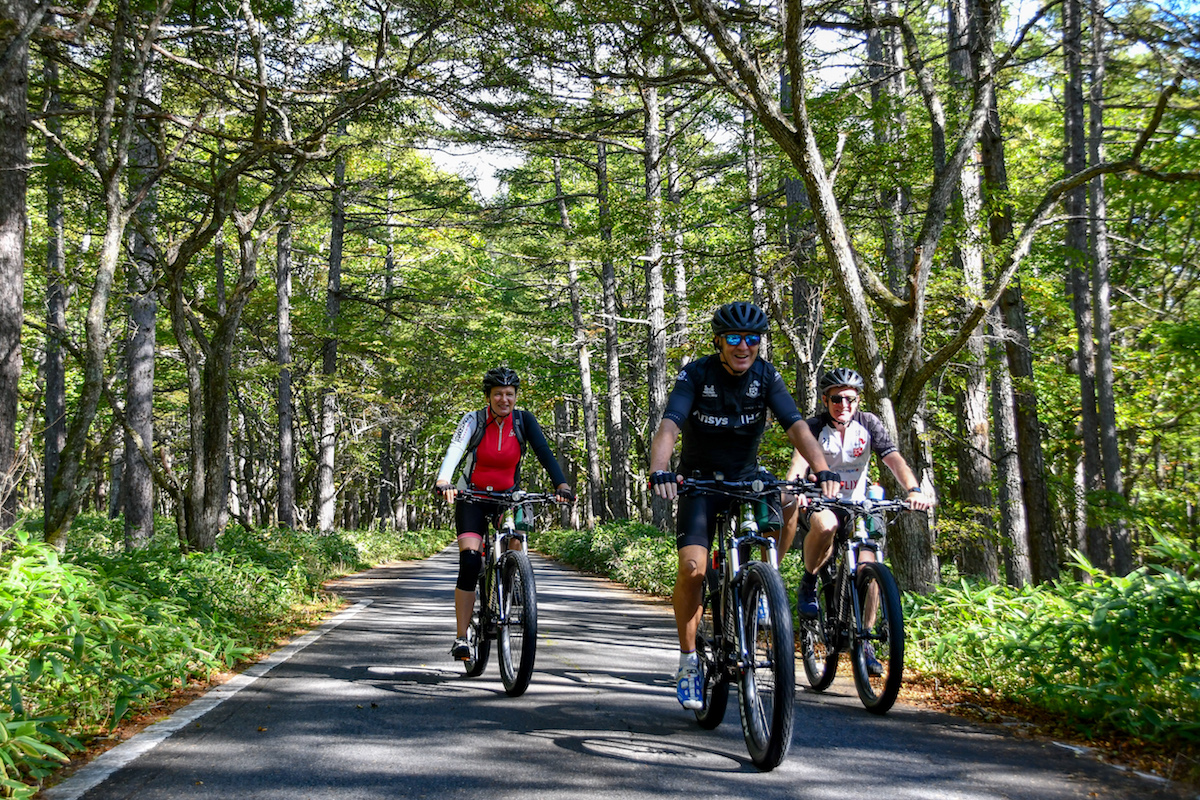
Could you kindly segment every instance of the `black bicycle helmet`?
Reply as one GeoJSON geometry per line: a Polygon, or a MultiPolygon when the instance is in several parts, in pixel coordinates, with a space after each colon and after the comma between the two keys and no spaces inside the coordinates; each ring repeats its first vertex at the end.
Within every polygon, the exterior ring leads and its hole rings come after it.
{"type": "Polygon", "coordinates": [[[717,309],[712,318],[712,329],[714,335],[735,331],[766,333],[769,327],[769,320],[765,312],[755,304],[743,301],[726,304],[717,309]]]}
{"type": "Polygon", "coordinates": [[[847,368],[836,368],[823,374],[819,382],[820,393],[824,395],[832,388],[844,386],[851,387],[861,392],[864,387],[864,381],[861,375],[855,371],[847,368]]]}
{"type": "Polygon", "coordinates": [[[484,376],[482,385],[485,395],[490,395],[491,390],[498,386],[510,386],[518,390],[520,386],[520,379],[518,373],[513,369],[506,367],[496,367],[487,371],[484,376]]]}

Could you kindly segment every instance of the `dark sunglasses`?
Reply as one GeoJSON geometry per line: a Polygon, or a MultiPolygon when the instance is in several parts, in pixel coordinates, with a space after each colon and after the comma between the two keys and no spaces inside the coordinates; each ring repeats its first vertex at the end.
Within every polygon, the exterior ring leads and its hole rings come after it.
{"type": "Polygon", "coordinates": [[[741,344],[744,338],[747,345],[751,347],[758,346],[761,341],[761,335],[752,333],[744,335],[740,334],[728,333],[724,335],[725,343],[732,347],[735,347],[741,344]]]}
{"type": "Polygon", "coordinates": [[[827,398],[830,403],[851,405],[857,402],[859,398],[857,395],[832,395],[827,398]]]}

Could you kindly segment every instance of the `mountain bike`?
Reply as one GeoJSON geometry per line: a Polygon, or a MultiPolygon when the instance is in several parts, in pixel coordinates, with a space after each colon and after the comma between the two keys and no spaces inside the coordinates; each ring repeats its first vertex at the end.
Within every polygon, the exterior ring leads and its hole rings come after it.
{"type": "Polygon", "coordinates": [[[901,598],[895,579],[881,557],[886,527],[898,512],[909,509],[904,500],[833,500],[810,496],[810,507],[841,509],[850,516],[836,531],[832,556],[818,572],[817,598],[820,611],[817,619],[800,619],[800,644],[804,669],[811,689],[822,692],[834,681],[841,652],[849,652],[858,697],[869,712],[881,715],[892,709],[902,681],[905,639],[901,598]],[[863,551],[873,552],[875,561],[861,561],[863,551]]]}
{"type": "Polygon", "coordinates": [[[740,718],[745,741],[753,764],[765,772],[781,764],[792,742],[795,675],[793,626],[785,588],[778,571],[778,557],[774,540],[760,533],[754,510],[756,502],[775,492],[782,483],[773,481],[725,481],[718,477],[711,480],[683,478],[680,493],[719,495],[733,499],[726,511],[719,514],[703,594],[703,614],[696,636],[696,648],[702,671],[703,706],[694,712],[701,728],[712,730],[722,722],[726,710],[730,682],[738,685],[740,718]],[[765,560],[754,559],[755,551],[765,555],[765,560]]]}
{"type": "Polygon", "coordinates": [[[476,585],[476,594],[467,637],[471,653],[464,663],[467,676],[474,677],[482,674],[487,665],[493,639],[497,642],[499,666],[506,695],[515,697],[525,693],[532,676],[536,652],[537,616],[535,579],[528,555],[523,519],[531,515],[533,506],[540,503],[557,502],[556,495],[518,491],[498,492],[463,488],[457,494],[466,502],[492,503],[498,510],[492,521],[494,529],[484,539],[481,550],[484,561],[484,568],[476,585]]]}

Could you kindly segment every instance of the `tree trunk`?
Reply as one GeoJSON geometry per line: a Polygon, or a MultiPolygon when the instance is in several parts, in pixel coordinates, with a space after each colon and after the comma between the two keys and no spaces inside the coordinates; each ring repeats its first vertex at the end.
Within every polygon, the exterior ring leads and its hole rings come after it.
{"type": "MultiPolygon", "coordinates": [[[[743,115],[743,149],[747,186],[748,219],[750,240],[749,245],[748,268],[751,285],[751,300],[762,309],[770,308],[770,300],[762,262],[768,243],[765,210],[760,200],[762,167],[753,115],[747,111],[743,115]]],[[[760,346],[759,357],[768,360],[772,359],[772,351],[769,338],[764,338],[760,346]]]]}
{"type": "MultiPolygon", "coordinates": [[[[822,287],[818,278],[823,272],[817,263],[816,244],[818,235],[812,224],[812,211],[803,180],[788,177],[783,182],[785,205],[785,244],[795,266],[791,290],[792,303],[790,315],[781,326],[796,355],[796,384],[793,392],[799,408],[808,416],[817,413],[818,379],[823,353],[821,342],[821,329],[823,317],[822,287]]],[[[792,111],[791,83],[785,69],[780,75],[780,101],[782,112],[790,115],[792,111]]]]}
{"type": "MultiPolygon", "coordinates": [[[[986,353],[982,323],[971,332],[963,351],[965,381],[956,398],[958,431],[962,444],[956,450],[958,483],[957,492],[967,514],[975,523],[972,539],[964,543],[960,555],[962,572],[996,584],[1000,580],[996,545],[993,539],[990,444],[991,438],[988,423],[988,402],[986,353]]],[[[954,256],[962,275],[968,304],[978,302],[984,291],[984,272],[982,238],[982,204],[979,169],[975,159],[969,159],[961,170],[958,188],[962,233],[955,238],[954,256]]],[[[966,0],[954,0],[949,5],[950,66],[953,86],[952,101],[956,107],[970,108],[973,71],[970,8],[966,0]]],[[[969,305],[963,315],[969,314],[969,305]]]]}
{"type": "Polygon", "coordinates": [[[597,144],[597,212],[604,253],[601,257],[603,314],[605,333],[605,367],[607,383],[607,405],[606,436],[609,448],[609,519],[624,519],[630,516],[630,482],[631,476],[628,433],[624,421],[619,342],[619,313],[618,296],[619,288],[614,261],[609,254],[613,237],[612,216],[609,200],[609,185],[606,144],[602,141],[597,144]]]}
{"type": "Polygon", "coordinates": [[[276,270],[275,279],[277,299],[277,362],[280,370],[277,387],[278,444],[277,512],[278,524],[284,528],[295,528],[296,485],[293,422],[291,362],[291,226],[289,210],[285,206],[280,209],[280,222],[276,237],[276,270]]]}
{"type": "MultiPolygon", "coordinates": [[[[673,329],[673,334],[670,338],[670,345],[682,348],[687,345],[689,317],[688,310],[687,264],[684,254],[684,214],[680,184],[681,172],[677,152],[674,108],[669,108],[665,116],[665,128],[667,175],[667,199],[670,210],[672,238],[672,248],[669,259],[672,268],[675,311],[673,329]]],[[[687,361],[686,355],[682,361],[687,361]]]]}
{"type": "MultiPolygon", "coordinates": [[[[1034,388],[1033,362],[1020,280],[1014,277],[1002,294],[998,305],[1002,319],[1005,353],[1014,391],[1013,400],[1018,444],[1016,450],[1022,480],[1020,497],[1024,506],[1032,580],[1039,584],[1056,580],[1060,574],[1054,520],[1051,511],[1042,444],[1042,431],[1034,388]]],[[[989,111],[987,123],[981,134],[984,182],[987,193],[993,197],[1004,197],[1008,192],[1004,144],[995,92],[989,91],[987,99],[989,111]]],[[[988,219],[991,243],[995,246],[1002,245],[1013,238],[1012,207],[1001,202],[988,219]]]]}
{"type": "MultiPolygon", "coordinates": [[[[129,334],[125,355],[127,374],[125,409],[125,423],[123,499],[126,549],[140,549],[148,544],[154,534],[154,487],[149,460],[154,449],[154,418],[153,409],[157,306],[156,277],[157,256],[151,244],[157,215],[156,194],[153,187],[147,185],[158,165],[155,142],[139,130],[130,149],[130,192],[147,190],[146,198],[139,208],[130,243],[132,262],[128,275],[130,293],[129,306],[129,334]]],[[[161,75],[153,68],[147,70],[143,93],[154,105],[160,105],[162,97],[161,75]]],[[[151,135],[157,129],[151,124],[151,135]]]]}
{"type": "MultiPolygon", "coordinates": [[[[1088,275],[1085,269],[1089,249],[1086,188],[1082,186],[1067,193],[1064,203],[1067,217],[1065,246],[1068,266],[1068,291],[1071,295],[1078,346],[1076,362],[1080,384],[1081,406],[1079,429],[1083,452],[1082,482],[1077,488],[1077,501],[1083,504],[1083,513],[1075,519],[1085,527],[1083,531],[1076,531],[1077,540],[1086,542],[1086,552],[1093,565],[1105,570],[1110,568],[1109,547],[1103,529],[1093,522],[1093,515],[1087,510],[1092,492],[1100,488],[1099,428],[1095,392],[1095,352],[1093,336],[1093,313],[1088,275]]],[[[1082,0],[1068,0],[1064,6],[1064,49],[1067,79],[1064,95],[1065,110],[1066,174],[1073,175],[1084,170],[1087,164],[1082,58],[1082,0]]]]}
{"type": "MultiPolygon", "coordinates": [[[[96,106],[104,111],[95,122],[96,138],[92,151],[97,172],[102,176],[106,221],[89,306],[85,317],[82,377],[75,412],[70,420],[58,468],[47,505],[44,527],[46,541],[60,550],[65,546],[68,530],[83,501],[84,488],[81,484],[90,431],[105,385],[105,373],[109,342],[106,315],[128,222],[144,197],[136,195],[128,199],[123,192],[130,140],[151,43],[157,39],[159,24],[170,8],[170,0],[163,0],[150,23],[141,28],[133,23],[127,5],[119,4],[113,27],[106,78],[105,97],[97,99],[96,106]],[[137,30],[145,38],[131,41],[128,33],[137,30]]],[[[10,125],[0,125],[7,133],[10,125]]],[[[7,180],[8,170],[0,170],[7,180]]]]}
{"type": "MultiPolygon", "coordinates": [[[[652,83],[646,83],[639,88],[644,110],[644,162],[646,217],[646,248],[644,256],[646,281],[647,345],[648,418],[652,427],[657,425],[665,406],[667,396],[665,294],[662,253],[661,147],[659,101],[657,87],[652,83]]],[[[670,503],[655,497],[651,502],[653,524],[664,529],[670,525],[670,503]]]]}
{"type": "MultiPolygon", "coordinates": [[[[45,149],[47,165],[45,171],[47,206],[47,261],[45,387],[44,394],[45,411],[43,517],[49,517],[51,493],[66,437],[66,392],[62,341],[66,331],[66,307],[69,288],[66,274],[62,179],[67,161],[54,143],[47,138],[45,149]]],[[[61,139],[62,129],[56,42],[48,41],[45,45],[48,54],[43,63],[43,76],[46,87],[46,125],[55,136],[61,139]]]]}
{"type": "MultiPolygon", "coordinates": [[[[591,529],[602,505],[602,477],[600,467],[600,450],[597,402],[593,392],[588,328],[585,323],[582,308],[578,266],[575,259],[569,255],[567,259],[568,283],[574,332],[575,346],[580,377],[587,478],[588,485],[585,492],[581,487],[576,487],[578,497],[585,498],[584,516],[586,527],[591,529]]],[[[560,225],[563,229],[568,251],[571,247],[572,224],[569,215],[562,183],[561,166],[558,157],[553,157],[552,163],[560,225]]]]}
{"type": "Polygon", "coordinates": [[[321,533],[330,533],[334,528],[336,496],[335,473],[337,427],[337,397],[333,384],[337,368],[337,329],[340,312],[342,253],[345,222],[345,158],[339,158],[336,164],[325,320],[327,334],[322,347],[322,374],[326,382],[320,393],[320,430],[317,485],[318,501],[318,528],[321,533]]]}
{"type": "Polygon", "coordinates": [[[0,32],[0,51],[5,56],[0,63],[0,530],[12,527],[16,517],[16,498],[14,490],[17,482],[16,443],[22,366],[21,335],[23,324],[23,302],[28,160],[25,139],[29,124],[27,93],[29,66],[28,26],[38,4],[21,0],[0,0],[0,18],[8,22],[0,32]]]}
{"type": "MultiPolygon", "coordinates": [[[[1115,403],[1115,381],[1111,343],[1110,258],[1108,242],[1106,195],[1103,175],[1090,181],[1091,201],[1091,233],[1093,268],[1093,300],[1096,340],[1096,388],[1101,462],[1105,489],[1109,498],[1108,507],[1117,506],[1123,499],[1123,482],[1115,403]]],[[[1101,13],[1094,11],[1092,21],[1092,80],[1090,90],[1090,119],[1089,152],[1091,163],[1097,164],[1103,161],[1105,50],[1105,23],[1101,13]]],[[[1133,570],[1134,562],[1129,530],[1124,511],[1120,510],[1111,518],[1109,530],[1113,556],[1113,571],[1123,577],[1133,570]]]]}
{"type": "MultiPolygon", "coordinates": [[[[904,72],[901,68],[900,55],[893,29],[873,27],[867,30],[868,70],[873,108],[883,109],[875,115],[876,124],[874,135],[876,145],[884,152],[895,149],[904,136],[907,121],[901,100],[904,96],[904,72]]],[[[899,289],[905,274],[911,246],[905,231],[905,220],[909,191],[898,183],[880,190],[878,201],[880,214],[884,222],[881,232],[884,242],[885,269],[888,283],[895,291],[899,289]]],[[[890,0],[866,0],[865,6],[871,17],[894,14],[890,0]]],[[[897,163],[893,167],[895,176],[902,175],[901,165],[897,163]]]]}
{"type": "MultiPolygon", "coordinates": [[[[1007,585],[1018,589],[1029,583],[1032,577],[1030,567],[1028,530],[1022,500],[1022,477],[1017,452],[1018,446],[1015,407],[1011,376],[1006,363],[1000,358],[999,347],[995,347],[991,397],[997,469],[999,476],[999,502],[1000,528],[1003,540],[1007,585]]],[[[992,313],[992,330],[1002,338],[1005,334],[997,310],[992,313]]]]}

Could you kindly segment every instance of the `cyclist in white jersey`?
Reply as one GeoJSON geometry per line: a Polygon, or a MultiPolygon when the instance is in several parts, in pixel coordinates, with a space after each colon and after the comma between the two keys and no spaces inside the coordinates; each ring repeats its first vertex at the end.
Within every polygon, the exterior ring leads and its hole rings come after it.
{"type": "MultiPolygon", "coordinates": [[[[927,510],[933,506],[932,500],[924,494],[917,478],[891,439],[879,417],[874,414],[857,410],[864,384],[862,376],[850,369],[838,368],[824,374],[820,380],[821,399],[827,411],[806,421],[820,446],[830,470],[837,472],[841,479],[843,499],[860,500],[865,498],[869,481],[868,468],[872,453],[878,455],[900,484],[908,489],[907,499],[912,510],[927,510]]],[[[809,512],[801,509],[798,515],[798,524],[808,529],[802,544],[805,570],[798,592],[797,609],[801,617],[812,619],[819,615],[816,591],[816,573],[831,555],[834,535],[839,526],[846,524],[848,517],[828,508],[809,512]]],[[[807,474],[808,464],[798,451],[794,451],[789,476],[799,477],[807,474]]],[[[781,536],[781,552],[788,552],[796,528],[786,524],[781,536]]],[[[859,554],[863,561],[874,560],[873,552],[865,550],[859,554]]],[[[870,653],[868,668],[880,666],[870,653]]]]}

